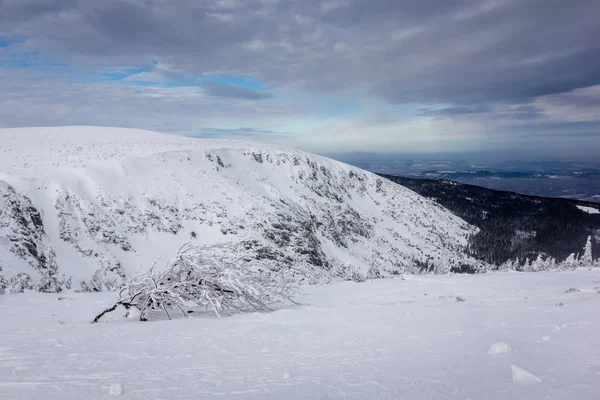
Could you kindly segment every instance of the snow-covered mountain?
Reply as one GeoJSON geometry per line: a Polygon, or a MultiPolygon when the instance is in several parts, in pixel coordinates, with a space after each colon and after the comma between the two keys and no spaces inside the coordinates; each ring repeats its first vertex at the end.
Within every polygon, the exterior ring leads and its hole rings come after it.
{"type": "Polygon", "coordinates": [[[195,139],[131,129],[95,127],[9,128],[0,131],[0,264],[8,277],[23,271],[33,276],[45,268],[48,248],[52,246],[61,273],[97,286],[115,285],[126,276],[145,270],[156,257],[170,258],[186,240],[203,246],[231,242],[249,250],[275,268],[291,268],[314,282],[331,275],[358,271],[364,275],[384,276],[417,269],[427,264],[438,271],[444,271],[463,262],[467,236],[476,229],[438,205],[410,190],[365,171],[323,157],[255,142],[195,139]]]}

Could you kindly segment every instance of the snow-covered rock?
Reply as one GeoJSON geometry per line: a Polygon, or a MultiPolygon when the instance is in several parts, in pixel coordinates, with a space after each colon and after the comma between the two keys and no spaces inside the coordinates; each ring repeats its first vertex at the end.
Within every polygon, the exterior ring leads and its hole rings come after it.
{"type": "Polygon", "coordinates": [[[512,379],[514,383],[526,384],[531,383],[541,383],[542,381],[540,378],[525,370],[515,365],[511,365],[512,375],[512,379]]]}
{"type": "Polygon", "coordinates": [[[274,268],[293,268],[301,278],[317,281],[330,277],[332,271],[348,271],[369,278],[414,271],[425,267],[436,272],[444,272],[465,261],[464,251],[468,235],[476,229],[438,205],[405,188],[362,170],[322,157],[280,147],[247,141],[203,140],[132,129],[92,127],[0,129],[0,260],[7,278],[21,271],[36,276],[35,272],[46,268],[45,254],[50,245],[55,252],[60,274],[74,277],[74,286],[82,285],[86,290],[116,289],[126,276],[144,271],[157,256],[168,260],[185,240],[203,246],[233,241],[254,251],[257,257],[270,262],[274,268]]]}
{"type": "Polygon", "coordinates": [[[123,393],[123,388],[122,384],[118,383],[111,384],[111,385],[109,389],[109,393],[110,395],[119,396],[123,393]]]}

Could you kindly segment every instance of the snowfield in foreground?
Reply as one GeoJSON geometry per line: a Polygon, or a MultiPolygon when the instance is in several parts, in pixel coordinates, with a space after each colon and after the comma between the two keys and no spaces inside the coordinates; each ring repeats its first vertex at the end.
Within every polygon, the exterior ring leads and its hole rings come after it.
{"type": "Polygon", "coordinates": [[[570,272],[496,273],[477,275],[406,276],[406,280],[394,279],[304,287],[297,300],[303,304],[269,313],[248,313],[220,319],[211,314],[192,314],[191,318],[140,323],[113,313],[104,323],[91,325],[88,320],[115,300],[115,293],[43,294],[30,292],[0,297],[0,398],[5,399],[104,399],[116,396],[128,399],[308,399],[331,398],[383,399],[600,399],[600,318],[600,271],[579,270],[570,272]]]}

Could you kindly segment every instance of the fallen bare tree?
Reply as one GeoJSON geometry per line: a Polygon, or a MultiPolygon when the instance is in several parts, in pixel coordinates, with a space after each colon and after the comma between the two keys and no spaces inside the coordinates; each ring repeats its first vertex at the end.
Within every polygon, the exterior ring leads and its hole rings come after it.
{"type": "Polygon", "coordinates": [[[276,272],[269,268],[248,250],[232,244],[196,247],[186,243],[180,247],[175,257],[167,263],[163,271],[155,273],[156,260],[146,273],[133,277],[121,291],[117,302],[97,315],[91,323],[96,323],[107,313],[114,311],[121,305],[128,310],[135,309],[139,310],[139,321],[147,321],[151,310],[162,310],[171,319],[170,311],[178,310],[187,316],[186,308],[201,306],[214,311],[219,317],[221,312],[237,311],[268,310],[272,304],[290,301],[295,288],[282,269],[276,272]]]}

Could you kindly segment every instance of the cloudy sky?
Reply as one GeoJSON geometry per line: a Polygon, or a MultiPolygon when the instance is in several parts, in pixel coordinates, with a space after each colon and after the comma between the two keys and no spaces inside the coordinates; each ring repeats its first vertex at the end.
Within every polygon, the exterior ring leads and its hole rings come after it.
{"type": "Polygon", "coordinates": [[[297,0],[0,0],[0,127],[63,125],[97,125],[134,127],[202,137],[239,137],[279,143],[316,152],[371,151],[380,152],[468,152],[523,149],[564,157],[590,157],[600,152],[600,0],[508,0],[486,1],[452,0],[297,0]]]}

